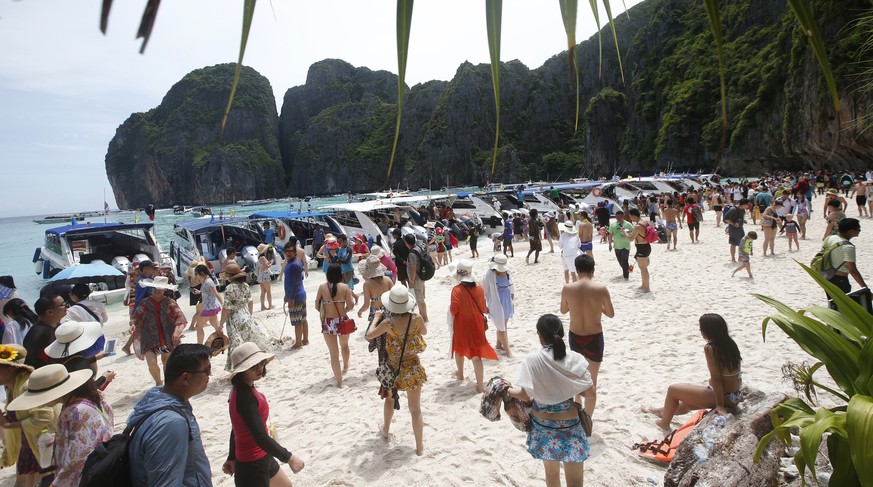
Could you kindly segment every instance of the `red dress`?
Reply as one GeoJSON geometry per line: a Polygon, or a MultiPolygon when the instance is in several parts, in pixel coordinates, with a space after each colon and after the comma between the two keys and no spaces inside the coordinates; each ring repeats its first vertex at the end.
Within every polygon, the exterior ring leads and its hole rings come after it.
{"type": "Polygon", "coordinates": [[[477,358],[498,360],[498,356],[487,340],[485,333],[485,319],[483,314],[486,310],[484,292],[480,284],[469,288],[463,284],[458,284],[452,289],[450,311],[454,319],[452,343],[452,355],[458,354],[467,358],[477,358]]]}

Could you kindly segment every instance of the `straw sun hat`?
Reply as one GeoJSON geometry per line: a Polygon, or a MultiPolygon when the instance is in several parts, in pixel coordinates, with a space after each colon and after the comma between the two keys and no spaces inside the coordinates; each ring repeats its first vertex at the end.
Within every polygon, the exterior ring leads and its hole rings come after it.
{"type": "Polygon", "coordinates": [[[578,231],[576,227],[571,220],[566,220],[563,224],[561,231],[570,235],[574,235],[578,233],[578,231]]]}
{"type": "Polygon", "coordinates": [[[475,282],[475,277],[473,271],[473,262],[467,259],[463,259],[458,262],[455,268],[453,275],[455,279],[461,282],[475,282]]]}
{"type": "Polygon", "coordinates": [[[46,355],[52,358],[60,358],[67,357],[86,350],[94,345],[100,338],[103,334],[102,325],[98,322],[79,322],[69,321],[58,326],[55,331],[56,340],[45,348],[46,355]]]}
{"type": "Polygon", "coordinates": [[[503,254],[495,254],[489,263],[489,268],[490,268],[499,272],[507,272],[509,269],[509,265],[507,256],[503,254]]]}
{"type": "Polygon", "coordinates": [[[169,278],[162,276],[158,276],[153,279],[144,279],[140,281],[140,284],[145,287],[150,287],[158,289],[173,290],[173,291],[177,290],[178,286],[169,283],[169,278]]]}
{"type": "Polygon", "coordinates": [[[358,271],[362,278],[367,279],[384,276],[387,269],[380,261],[378,257],[371,255],[366,259],[359,262],[358,271]]]}
{"type": "Polygon", "coordinates": [[[42,406],[58,399],[70,393],[91,379],[93,373],[91,369],[78,370],[71,373],[61,364],[48,364],[34,371],[29,377],[26,391],[7,405],[7,409],[15,411],[22,410],[27,410],[42,406]]]}
{"type": "Polygon", "coordinates": [[[220,278],[226,281],[235,281],[235,280],[247,277],[246,273],[242,271],[241,267],[235,263],[229,263],[226,267],[224,271],[220,274],[220,278]]]}
{"type": "Polygon", "coordinates": [[[384,253],[384,251],[381,247],[377,245],[373,245],[370,249],[370,254],[378,258],[381,258],[384,253]]]}
{"type": "Polygon", "coordinates": [[[410,312],[416,306],[416,300],[414,294],[408,290],[407,286],[397,283],[389,290],[382,294],[381,301],[385,309],[393,313],[398,314],[410,312]]]}
{"type": "Polygon", "coordinates": [[[275,358],[275,354],[269,353],[262,350],[254,342],[245,342],[234,349],[231,353],[231,357],[232,370],[228,379],[232,378],[236,375],[245,371],[253,367],[265,359],[268,363],[275,358]]]}
{"type": "Polygon", "coordinates": [[[3,345],[0,345],[0,365],[8,366],[23,369],[29,371],[33,371],[33,368],[25,363],[27,352],[25,348],[16,344],[7,344],[3,345]]]}

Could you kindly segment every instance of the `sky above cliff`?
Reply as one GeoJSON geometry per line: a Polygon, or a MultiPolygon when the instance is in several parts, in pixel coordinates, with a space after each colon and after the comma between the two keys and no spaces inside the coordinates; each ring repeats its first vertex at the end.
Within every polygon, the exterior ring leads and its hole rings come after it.
{"type": "MultiPolygon", "coordinates": [[[[150,41],[143,56],[139,52],[141,42],[134,39],[146,1],[114,1],[106,36],[99,31],[100,1],[38,0],[0,0],[0,162],[4,184],[0,217],[101,209],[105,197],[113,209],[116,205],[105,172],[104,155],[117,127],[133,112],[144,112],[158,105],[169,88],[191,70],[210,65],[236,61],[240,39],[242,4],[241,0],[194,0],[162,2],[150,41]]],[[[336,58],[375,70],[397,71],[395,2],[350,0],[316,1],[280,0],[258,3],[244,61],[269,79],[279,105],[287,88],[303,84],[310,64],[326,58],[336,58]]],[[[462,62],[489,63],[484,2],[464,0],[417,1],[414,6],[406,83],[410,86],[433,79],[450,80],[462,62]]],[[[510,0],[504,3],[501,60],[519,59],[532,70],[567,47],[558,3],[539,0],[510,0]]],[[[582,42],[597,31],[588,3],[580,1],[576,42],[582,42]]],[[[619,1],[612,5],[615,15],[625,9],[619,1]]],[[[610,39],[604,38],[604,49],[614,49],[610,39]]],[[[641,0],[628,0],[628,9],[641,0]]]]}

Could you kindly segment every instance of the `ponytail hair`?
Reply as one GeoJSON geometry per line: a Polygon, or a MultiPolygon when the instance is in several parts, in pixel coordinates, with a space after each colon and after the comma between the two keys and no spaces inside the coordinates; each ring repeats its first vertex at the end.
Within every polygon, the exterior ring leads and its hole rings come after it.
{"type": "Polygon", "coordinates": [[[558,361],[563,360],[566,355],[566,346],[563,340],[564,334],[563,326],[560,318],[553,314],[545,314],[538,319],[536,327],[538,334],[542,337],[544,344],[552,346],[553,354],[553,358],[558,361]]]}

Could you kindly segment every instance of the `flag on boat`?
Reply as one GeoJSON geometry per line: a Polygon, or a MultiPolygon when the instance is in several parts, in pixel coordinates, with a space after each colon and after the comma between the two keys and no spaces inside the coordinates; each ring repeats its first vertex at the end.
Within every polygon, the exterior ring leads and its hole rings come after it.
{"type": "Polygon", "coordinates": [[[107,215],[109,214],[110,210],[110,208],[108,202],[104,201],[104,214],[107,215]]]}

